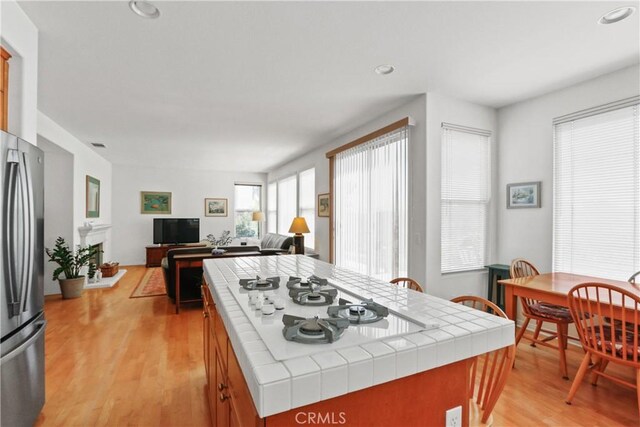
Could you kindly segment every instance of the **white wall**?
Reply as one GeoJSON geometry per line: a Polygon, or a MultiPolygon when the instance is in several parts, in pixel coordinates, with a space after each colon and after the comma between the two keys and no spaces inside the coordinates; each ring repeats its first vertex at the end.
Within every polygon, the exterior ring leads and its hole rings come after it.
{"type": "MultiPolygon", "coordinates": [[[[441,178],[441,158],[442,122],[492,131],[491,145],[492,161],[495,166],[496,145],[498,139],[496,113],[495,109],[452,98],[439,94],[429,92],[427,96],[427,138],[426,187],[427,209],[426,269],[427,273],[426,287],[427,293],[447,299],[463,295],[473,295],[486,296],[487,273],[483,270],[470,272],[441,274],[441,220],[440,216],[441,178]]],[[[495,212],[496,201],[495,192],[492,192],[492,200],[490,210],[488,262],[492,261],[496,248],[496,243],[494,238],[496,217],[495,212]]],[[[492,170],[493,178],[492,182],[496,182],[497,172],[495,167],[492,170]]]]}
{"type": "Polygon", "coordinates": [[[0,5],[0,42],[12,55],[9,64],[10,73],[9,84],[9,121],[8,131],[35,145],[37,137],[37,127],[38,113],[37,109],[38,69],[38,30],[14,0],[1,0],[0,5]]]}
{"type": "Polygon", "coordinates": [[[552,118],[640,94],[640,67],[633,66],[548,94],[502,108],[498,111],[500,141],[498,161],[499,174],[498,185],[498,254],[497,261],[507,264],[514,258],[523,257],[531,261],[542,271],[552,271],[552,259],[553,141],[552,118]],[[506,185],[511,182],[542,181],[542,207],[538,209],[506,209],[506,185]]]}
{"type": "Polygon", "coordinates": [[[211,233],[218,237],[225,229],[235,234],[233,210],[234,206],[234,183],[254,183],[263,185],[263,206],[265,206],[266,182],[266,173],[222,172],[185,169],[163,169],[141,166],[136,167],[121,165],[113,165],[113,235],[118,237],[114,240],[113,259],[118,261],[123,265],[137,265],[145,263],[145,247],[153,244],[153,217],[200,217],[200,233],[202,238],[211,233]],[[172,215],[158,215],[140,214],[140,191],[160,191],[172,193],[172,215]],[[228,217],[204,217],[204,198],[228,198],[229,213],[228,217]]]}
{"type": "MultiPolygon", "coordinates": [[[[100,156],[96,152],[76,138],[44,114],[39,111],[38,116],[38,134],[47,140],[73,155],[73,186],[60,195],[66,202],[73,205],[73,246],[77,245],[81,242],[77,229],[88,221],[98,224],[109,224],[112,220],[112,205],[111,201],[112,189],[112,167],[110,162],[100,156]],[[86,218],[86,174],[100,180],[100,216],[96,218],[86,218]]],[[[104,244],[103,260],[108,261],[112,259],[112,233],[107,232],[107,239],[104,244]]],[[[46,213],[45,223],[48,219],[46,213]]]]}
{"type": "MultiPolygon", "coordinates": [[[[268,181],[272,182],[277,179],[312,167],[316,167],[316,194],[329,192],[329,162],[325,155],[329,151],[379,129],[396,121],[408,116],[413,117],[416,126],[411,127],[409,153],[410,163],[409,167],[410,185],[409,231],[410,235],[409,248],[409,274],[417,280],[424,282],[425,274],[425,252],[424,243],[425,237],[426,213],[425,196],[423,184],[425,180],[425,171],[424,166],[426,146],[426,95],[419,95],[407,103],[368,122],[311,152],[293,161],[279,167],[269,173],[268,181]]],[[[316,245],[315,250],[320,254],[320,258],[325,261],[329,261],[329,218],[316,216],[316,228],[315,233],[316,245]]]]}
{"type": "MultiPolygon", "coordinates": [[[[45,247],[52,248],[57,237],[61,236],[68,242],[73,241],[74,232],[73,223],[73,206],[66,197],[60,197],[73,187],[73,155],[39,136],[37,145],[45,152],[44,171],[44,208],[45,212],[44,237],[45,247]]],[[[52,274],[57,265],[45,261],[44,286],[45,295],[61,293],[57,281],[52,281],[52,274]]]]}

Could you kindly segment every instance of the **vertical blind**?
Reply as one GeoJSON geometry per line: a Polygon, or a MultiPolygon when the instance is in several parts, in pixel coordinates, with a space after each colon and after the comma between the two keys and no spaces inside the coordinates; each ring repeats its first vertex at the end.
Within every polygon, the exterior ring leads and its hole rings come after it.
{"type": "Polygon", "coordinates": [[[489,206],[491,194],[490,175],[490,132],[443,123],[441,163],[441,272],[446,273],[479,269],[486,265],[489,206]]]}
{"type": "Polygon", "coordinates": [[[305,235],[305,246],[311,248],[315,248],[315,167],[307,170],[300,172],[299,177],[299,211],[298,215],[305,218],[310,231],[309,233],[305,235]]]}
{"type": "Polygon", "coordinates": [[[583,116],[566,121],[556,120],[554,128],[554,191],[553,270],[620,280],[625,280],[634,272],[640,270],[640,118],[636,99],[635,105],[616,108],[590,116],[587,111],[583,116]]]}
{"type": "Polygon", "coordinates": [[[277,233],[277,182],[273,182],[268,184],[267,197],[267,231],[270,233],[277,233]]]}
{"type": "Polygon", "coordinates": [[[337,154],[335,158],[334,183],[334,197],[335,257],[336,265],[361,273],[385,280],[407,275],[408,197],[408,159],[407,155],[408,143],[408,126],[397,130],[337,154]]]}
{"type": "Polygon", "coordinates": [[[278,233],[286,235],[289,234],[289,229],[293,220],[297,215],[297,174],[278,181],[277,213],[278,233]]]}

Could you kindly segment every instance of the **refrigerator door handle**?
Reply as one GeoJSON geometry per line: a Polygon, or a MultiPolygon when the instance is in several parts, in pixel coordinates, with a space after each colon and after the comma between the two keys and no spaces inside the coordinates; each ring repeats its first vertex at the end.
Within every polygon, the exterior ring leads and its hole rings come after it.
{"type": "Polygon", "coordinates": [[[1,357],[0,361],[0,365],[4,364],[13,358],[18,355],[27,348],[42,335],[45,331],[45,327],[48,321],[46,320],[35,321],[34,325],[36,329],[31,335],[28,339],[27,339],[21,344],[12,350],[8,353],[1,357]]]}
{"type": "Polygon", "coordinates": [[[31,290],[31,286],[33,275],[33,268],[35,244],[34,240],[35,236],[35,229],[33,185],[31,174],[28,164],[28,157],[27,153],[22,153],[23,166],[21,175],[25,195],[23,198],[24,207],[23,211],[24,215],[24,240],[22,274],[21,278],[22,282],[20,287],[21,291],[20,295],[22,303],[22,312],[27,311],[27,303],[29,300],[28,296],[31,290]]]}
{"type": "Polygon", "coordinates": [[[9,317],[11,318],[17,315],[20,310],[20,304],[17,286],[15,251],[15,216],[18,183],[17,181],[19,165],[19,151],[16,149],[8,149],[7,162],[8,173],[5,189],[7,197],[5,205],[4,220],[2,226],[4,227],[3,234],[5,237],[3,240],[5,259],[7,274],[6,282],[3,280],[7,289],[8,302],[7,300],[9,317]]]}

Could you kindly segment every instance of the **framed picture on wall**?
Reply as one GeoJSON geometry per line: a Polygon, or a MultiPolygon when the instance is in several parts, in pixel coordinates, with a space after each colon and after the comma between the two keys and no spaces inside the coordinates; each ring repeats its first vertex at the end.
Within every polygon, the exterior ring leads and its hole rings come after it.
{"type": "Polygon", "coordinates": [[[318,194],[318,200],[317,211],[318,217],[330,217],[330,193],[324,193],[322,194],[318,194]]]}
{"type": "Polygon", "coordinates": [[[541,208],[540,192],[541,182],[537,182],[515,183],[507,185],[507,209],[522,208],[541,208]]]}
{"type": "Polygon", "coordinates": [[[228,216],[228,199],[224,198],[205,198],[205,216],[210,217],[224,217],[228,216]]]}
{"type": "Polygon", "coordinates": [[[86,174],[86,218],[98,218],[100,215],[100,181],[97,179],[86,174]]]}
{"type": "Polygon", "coordinates": [[[141,214],[171,214],[172,200],[172,192],[155,192],[141,191],[141,214]]]}

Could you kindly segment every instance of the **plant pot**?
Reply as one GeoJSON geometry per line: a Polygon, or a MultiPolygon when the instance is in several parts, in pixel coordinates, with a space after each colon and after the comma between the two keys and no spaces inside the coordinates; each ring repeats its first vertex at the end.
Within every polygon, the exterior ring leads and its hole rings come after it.
{"type": "Polygon", "coordinates": [[[59,282],[63,298],[64,299],[68,299],[77,298],[81,296],[84,286],[85,277],[81,276],[77,278],[67,279],[59,279],[59,282]]]}

